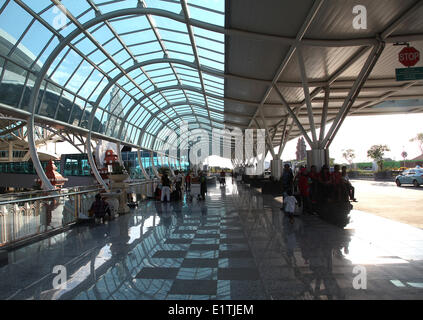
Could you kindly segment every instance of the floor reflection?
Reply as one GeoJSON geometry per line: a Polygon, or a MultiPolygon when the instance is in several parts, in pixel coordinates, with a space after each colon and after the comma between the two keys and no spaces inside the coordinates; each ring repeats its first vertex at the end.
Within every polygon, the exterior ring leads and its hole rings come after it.
{"type": "Polygon", "coordinates": [[[229,183],[224,186],[208,187],[208,194],[205,201],[185,201],[166,203],[151,201],[143,202],[137,209],[105,225],[83,226],[10,253],[9,264],[0,269],[0,299],[403,299],[423,299],[423,231],[415,228],[359,211],[351,211],[351,223],[344,229],[331,225],[314,216],[297,216],[292,223],[279,209],[280,204],[268,195],[263,195],[245,185],[229,183]],[[354,266],[362,266],[366,269],[367,285],[366,290],[354,289],[354,266]],[[66,286],[54,289],[53,282],[57,274],[52,269],[59,264],[66,268],[66,286]]]}

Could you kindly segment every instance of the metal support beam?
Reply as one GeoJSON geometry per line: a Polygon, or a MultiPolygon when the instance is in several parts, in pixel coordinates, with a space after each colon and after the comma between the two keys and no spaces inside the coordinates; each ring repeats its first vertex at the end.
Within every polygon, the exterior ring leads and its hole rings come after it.
{"type": "Polygon", "coordinates": [[[321,145],[327,149],[329,146],[339,128],[346,116],[349,110],[354,103],[359,93],[362,86],[363,86],[383,51],[385,46],[385,42],[380,42],[379,45],[375,46],[369,55],[353,86],[350,91],[350,92],[345,100],[343,105],[324,140],[323,140],[321,145]]]}
{"type": "Polygon", "coordinates": [[[286,139],[287,138],[286,133],[286,129],[288,121],[288,116],[285,121],[282,133],[281,140],[278,152],[277,158],[278,160],[280,159],[285,146],[284,142],[286,139]]]}
{"type": "MultiPolygon", "coordinates": [[[[273,146],[268,136],[268,134],[266,134],[266,143],[268,147],[270,152],[271,152],[273,158],[275,157],[275,153],[273,149],[273,146]]],[[[261,127],[258,122],[257,119],[253,118],[254,122],[255,122],[258,129],[261,129],[261,127]]],[[[267,130],[266,133],[268,132],[267,130]]]]}
{"type": "Polygon", "coordinates": [[[100,184],[105,188],[106,192],[110,192],[110,189],[102,178],[97,168],[97,166],[94,159],[91,145],[91,137],[89,134],[86,141],[87,154],[91,169],[92,170],[95,177],[99,184],[100,184]]]}
{"type": "MultiPolygon", "coordinates": [[[[289,50],[277,71],[273,78],[272,82],[269,86],[259,105],[258,106],[253,118],[254,119],[263,106],[265,102],[269,97],[274,85],[275,85],[285,69],[291,60],[294,54],[298,44],[301,42],[304,43],[303,38],[310,26],[316,16],[323,5],[325,0],[315,0],[312,7],[300,29],[295,39],[295,42],[291,43],[290,49],[289,50]]],[[[249,128],[252,124],[252,119],[248,126],[249,128]]]]}
{"type": "Polygon", "coordinates": [[[34,129],[35,125],[34,122],[34,117],[30,117],[27,122],[27,126],[28,136],[27,135],[29,151],[33,164],[38,176],[40,179],[42,184],[42,188],[45,190],[55,190],[55,188],[51,183],[45,173],[40,162],[37,151],[35,141],[34,129]]]}
{"type": "Polygon", "coordinates": [[[285,107],[289,113],[295,123],[302,133],[304,137],[310,146],[311,147],[313,148],[314,143],[313,142],[310,138],[302,125],[295,114],[286,101],[279,89],[275,84],[274,87],[274,88],[278,95],[282,103],[285,107]]]}
{"type": "Polygon", "coordinates": [[[309,122],[310,125],[313,142],[313,147],[316,145],[317,141],[316,131],[315,127],[314,118],[311,101],[309,88],[308,84],[307,75],[305,68],[304,59],[301,46],[297,46],[297,55],[300,69],[300,73],[303,85],[303,89],[306,103],[309,122]]]}
{"type": "Polygon", "coordinates": [[[156,177],[156,178],[160,179],[161,178],[155,166],[154,161],[154,152],[150,151],[151,163],[153,171],[156,177]]]}
{"type": "MultiPolygon", "coordinates": [[[[269,129],[266,122],[265,118],[264,118],[262,109],[260,108],[259,110],[260,116],[264,125],[265,129],[265,137],[267,141],[271,153],[273,158],[276,156],[274,150],[272,143],[272,142],[270,139],[270,134],[269,129]]],[[[256,124],[258,125],[258,123],[256,120],[256,124]]]]}
{"type": "Polygon", "coordinates": [[[326,127],[326,122],[327,118],[328,108],[330,93],[330,87],[325,87],[325,94],[323,107],[321,119],[320,133],[319,138],[319,147],[322,148],[321,142],[323,141],[325,133],[326,127]]]}
{"type": "Polygon", "coordinates": [[[137,150],[137,159],[141,170],[145,179],[147,180],[151,180],[151,178],[147,173],[144,167],[142,161],[142,157],[141,150],[139,147],[137,150]]]}

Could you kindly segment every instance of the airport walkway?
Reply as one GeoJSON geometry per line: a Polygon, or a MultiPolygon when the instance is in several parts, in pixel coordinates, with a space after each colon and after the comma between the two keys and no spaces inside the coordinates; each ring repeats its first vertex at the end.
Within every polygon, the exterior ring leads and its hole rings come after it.
{"type": "Polygon", "coordinates": [[[352,211],[352,222],[343,230],[327,224],[314,216],[298,216],[292,225],[279,209],[279,203],[270,196],[263,195],[244,185],[232,184],[228,178],[226,188],[210,187],[206,201],[199,201],[164,204],[153,201],[144,202],[130,214],[124,215],[104,225],[76,227],[64,233],[9,253],[9,264],[0,268],[0,299],[379,299],[423,299],[423,230],[362,212],[352,211]],[[66,271],[66,287],[54,289],[53,283],[62,272],[53,273],[53,267],[62,265],[66,271]],[[353,289],[354,277],[362,276],[365,269],[367,280],[363,289],[353,289]]]}

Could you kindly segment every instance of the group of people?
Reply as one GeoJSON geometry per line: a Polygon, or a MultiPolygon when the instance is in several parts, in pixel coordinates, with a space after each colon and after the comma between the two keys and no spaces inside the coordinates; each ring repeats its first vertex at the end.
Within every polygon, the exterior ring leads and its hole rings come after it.
{"type": "MultiPolygon", "coordinates": [[[[183,189],[188,192],[191,191],[191,186],[193,177],[189,171],[185,175],[180,171],[176,170],[174,176],[171,180],[167,174],[163,174],[161,179],[161,183],[156,190],[156,194],[160,193],[160,201],[163,202],[165,201],[170,202],[171,200],[171,195],[173,195],[173,200],[177,201],[182,200],[183,196],[183,189]],[[183,182],[185,182],[185,188],[183,188],[183,182]]],[[[200,171],[198,175],[200,186],[200,198],[205,201],[205,195],[207,192],[207,179],[204,173],[200,171]]]]}
{"type": "Polygon", "coordinates": [[[349,201],[356,202],[355,195],[355,190],[349,179],[346,166],[341,167],[336,164],[332,173],[327,165],[323,166],[319,173],[315,165],[311,166],[309,171],[306,167],[301,166],[295,176],[289,164],[285,164],[282,176],[282,183],[284,199],[284,210],[292,218],[296,203],[301,203],[303,207],[304,212],[309,213],[313,213],[313,205],[317,203],[349,201]],[[299,197],[293,197],[294,191],[299,197]]]}

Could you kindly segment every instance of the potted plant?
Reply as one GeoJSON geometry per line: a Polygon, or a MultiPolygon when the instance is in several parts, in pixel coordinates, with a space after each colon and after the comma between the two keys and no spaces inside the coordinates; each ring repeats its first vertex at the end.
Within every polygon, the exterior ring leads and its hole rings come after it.
{"type": "Polygon", "coordinates": [[[129,175],[125,167],[120,164],[119,162],[116,162],[112,164],[112,172],[110,173],[109,178],[114,182],[121,182],[125,180],[129,177],[129,175]]]}

